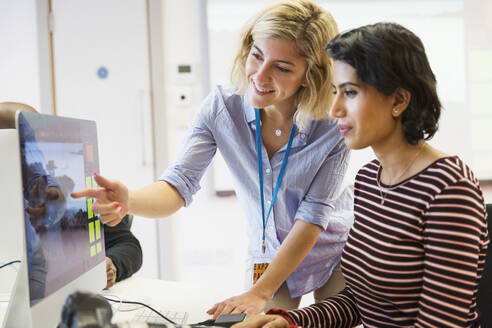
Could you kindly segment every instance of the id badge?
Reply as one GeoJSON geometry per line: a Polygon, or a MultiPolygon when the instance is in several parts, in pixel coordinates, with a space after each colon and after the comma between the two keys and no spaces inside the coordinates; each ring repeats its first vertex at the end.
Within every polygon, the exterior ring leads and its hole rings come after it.
{"type": "Polygon", "coordinates": [[[258,280],[263,274],[266,270],[269,264],[270,263],[258,263],[254,264],[253,283],[254,285],[258,280]]]}

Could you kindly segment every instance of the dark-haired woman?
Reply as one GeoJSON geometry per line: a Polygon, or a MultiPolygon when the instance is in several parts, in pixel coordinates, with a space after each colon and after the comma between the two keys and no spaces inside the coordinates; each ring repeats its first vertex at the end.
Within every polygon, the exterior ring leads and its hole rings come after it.
{"type": "Polygon", "coordinates": [[[441,106],[436,91],[436,82],[420,39],[408,30],[398,24],[380,23],[355,29],[335,37],[326,48],[334,61],[334,77],[333,86],[336,98],[330,112],[338,121],[338,126],[347,146],[352,149],[371,147],[377,158],[363,167],[356,176],[354,209],[355,221],[342,255],[342,268],[347,287],[336,296],[302,309],[290,311],[275,310],[268,312],[278,314],[250,318],[243,326],[286,327],[290,325],[306,327],[351,327],[362,324],[366,327],[479,327],[476,300],[477,290],[482,274],[488,239],[484,198],[473,172],[458,157],[445,154],[425,143],[436,131],[441,106]]]}

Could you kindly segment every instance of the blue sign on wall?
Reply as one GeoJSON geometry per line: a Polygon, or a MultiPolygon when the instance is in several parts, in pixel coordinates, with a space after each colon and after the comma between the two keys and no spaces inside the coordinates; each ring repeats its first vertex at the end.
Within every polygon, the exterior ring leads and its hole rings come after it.
{"type": "Polygon", "coordinates": [[[108,70],[104,67],[100,67],[97,72],[98,76],[102,79],[106,78],[108,75],[108,70]]]}

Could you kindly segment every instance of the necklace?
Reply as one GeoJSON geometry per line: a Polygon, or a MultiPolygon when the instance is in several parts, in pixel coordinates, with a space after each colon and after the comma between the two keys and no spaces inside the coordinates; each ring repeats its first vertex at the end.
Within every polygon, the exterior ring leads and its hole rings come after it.
{"type": "MultiPolygon", "coordinates": [[[[424,142],[419,148],[418,152],[416,154],[406,167],[405,167],[397,177],[390,182],[390,185],[392,185],[402,177],[414,163],[422,151],[426,143],[424,142]]],[[[389,191],[390,191],[398,187],[398,185],[387,188],[386,187],[382,187],[380,183],[380,177],[381,173],[376,179],[379,192],[380,196],[381,196],[381,200],[380,204],[384,206],[385,199],[389,191]]]]}
{"type": "Polygon", "coordinates": [[[275,129],[275,135],[277,136],[281,136],[282,132],[280,129],[275,129]]]}

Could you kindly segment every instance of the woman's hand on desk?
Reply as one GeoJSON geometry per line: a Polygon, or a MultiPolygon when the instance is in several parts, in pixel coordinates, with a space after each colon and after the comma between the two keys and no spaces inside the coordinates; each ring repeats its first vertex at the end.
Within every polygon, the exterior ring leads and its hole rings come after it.
{"type": "Polygon", "coordinates": [[[102,222],[110,226],[114,226],[118,224],[126,214],[128,212],[129,204],[128,200],[129,196],[128,188],[123,184],[121,182],[109,180],[100,175],[94,173],[95,180],[100,188],[96,189],[86,189],[74,192],[70,195],[74,198],[79,198],[84,197],[97,199],[92,208],[93,213],[100,214],[102,222]]]}
{"type": "Polygon", "coordinates": [[[251,315],[253,316],[248,316],[246,320],[242,322],[236,324],[231,327],[234,328],[252,328],[256,327],[273,328],[289,328],[289,323],[286,319],[279,315],[251,315]]]}
{"type": "Polygon", "coordinates": [[[215,317],[222,314],[235,313],[257,314],[263,311],[269,299],[262,296],[256,294],[250,290],[238,296],[232,297],[214,305],[214,306],[206,312],[209,314],[213,314],[215,317]]]}

